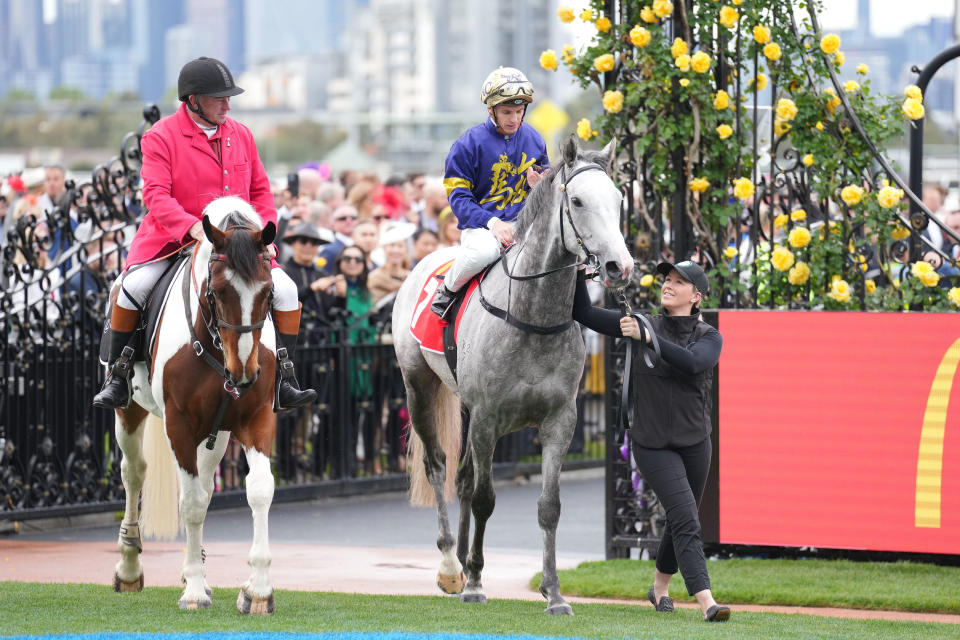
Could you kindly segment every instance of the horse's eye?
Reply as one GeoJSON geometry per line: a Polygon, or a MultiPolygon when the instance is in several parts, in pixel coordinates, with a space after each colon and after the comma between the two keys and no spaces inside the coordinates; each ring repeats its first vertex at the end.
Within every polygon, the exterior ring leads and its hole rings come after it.
{"type": "Polygon", "coordinates": [[[579,207],[583,204],[580,198],[575,196],[575,197],[571,198],[571,202],[575,207],[579,207]]]}

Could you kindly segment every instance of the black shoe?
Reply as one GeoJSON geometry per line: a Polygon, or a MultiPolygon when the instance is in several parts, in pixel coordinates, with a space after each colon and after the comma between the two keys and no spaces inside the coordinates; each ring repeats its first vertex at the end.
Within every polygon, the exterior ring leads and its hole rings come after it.
{"type": "Polygon", "coordinates": [[[125,408],[128,404],[129,400],[129,392],[127,381],[121,377],[113,375],[109,375],[101,391],[94,397],[93,404],[95,407],[112,410],[125,408]]]}
{"type": "Polygon", "coordinates": [[[729,607],[721,605],[712,605],[707,611],[704,619],[708,622],[723,622],[729,620],[731,614],[729,607]]]}
{"type": "Polygon", "coordinates": [[[456,292],[451,292],[442,282],[437,290],[431,306],[431,311],[438,316],[443,318],[456,296],[456,292]]]}
{"type": "Polygon", "coordinates": [[[280,410],[284,410],[308,405],[313,403],[316,399],[317,394],[313,389],[301,390],[297,389],[290,381],[281,380],[279,390],[279,398],[280,410]]]}
{"type": "Polygon", "coordinates": [[[658,603],[655,597],[654,587],[651,586],[648,592],[648,599],[655,607],[656,611],[661,612],[668,612],[672,613],[674,610],[674,601],[668,596],[662,596],[658,603]]]}

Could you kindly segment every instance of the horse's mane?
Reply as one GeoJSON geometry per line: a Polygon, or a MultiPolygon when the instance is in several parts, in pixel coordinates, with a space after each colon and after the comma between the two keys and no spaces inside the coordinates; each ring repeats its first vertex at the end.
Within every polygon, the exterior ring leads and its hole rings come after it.
{"type": "MultiPolygon", "coordinates": [[[[543,175],[539,183],[532,190],[518,216],[515,226],[515,235],[519,238],[524,237],[541,210],[551,204],[552,196],[552,185],[558,174],[560,168],[564,163],[562,159],[559,163],[549,168],[543,175]]],[[[605,167],[606,158],[601,151],[579,151],[574,161],[574,165],[584,162],[598,164],[605,167]]]]}
{"type": "Polygon", "coordinates": [[[228,265],[248,284],[255,281],[261,250],[246,231],[255,231],[262,228],[262,222],[253,207],[241,198],[235,197],[224,197],[213,201],[204,209],[204,214],[208,216],[212,224],[223,231],[236,230],[243,232],[232,234],[225,250],[228,265]]]}

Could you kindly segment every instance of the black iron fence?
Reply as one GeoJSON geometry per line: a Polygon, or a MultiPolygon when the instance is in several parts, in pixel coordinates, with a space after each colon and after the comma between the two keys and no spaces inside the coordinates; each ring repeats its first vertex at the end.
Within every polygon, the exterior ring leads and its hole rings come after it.
{"type": "MultiPolygon", "coordinates": [[[[92,408],[91,399],[102,385],[104,371],[97,358],[109,288],[122,267],[125,251],[144,212],[140,195],[140,136],[159,116],[158,110],[150,105],[138,130],[125,136],[118,156],[94,170],[88,183],[72,184],[52,209],[42,210],[25,195],[8,209],[4,223],[0,307],[0,521],[121,509],[123,497],[113,413],[92,408]]],[[[402,380],[393,352],[388,308],[368,317],[335,316],[322,325],[305,315],[296,366],[300,383],[318,390],[318,401],[312,407],[279,415],[273,456],[278,500],[404,488],[406,408],[402,380]],[[371,327],[363,343],[350,343],[350,330],[360,322],[371,327]]],[[[580,399],[582,409],[567,468],[601,464],[605,421],[602,406],[604,379],[589,362],[580,399]]],[[[498,475],[536,473],[539,468],[539,448],[534,430],[528,429],[504,438],[498,445],[495,460],[498,475]]],[[[232,442],[218,471],[214,504],[241,504],[246,466],[239,444],[232,442]]]]}

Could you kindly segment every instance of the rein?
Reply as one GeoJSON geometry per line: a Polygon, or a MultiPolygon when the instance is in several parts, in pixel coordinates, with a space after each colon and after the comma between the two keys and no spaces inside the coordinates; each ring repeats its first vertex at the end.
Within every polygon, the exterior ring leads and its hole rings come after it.
{"type": "MultiPolygon", "coordinates": [[[[498,308],[487,301],[482,292],[482,275],[478,286],[479,300],[485,310],[524,332],[545,335],[551,335],[565,331],[574,323],[572,318],[560,324],[544,327],[523,322],[510,313],[509,306],[512,295],[512,282],[535,280],[568,269],[576,268],[584,265],[597,267],[600,259],[587,247],[572,218],[570,211],[567,187],[575,176],[586,171],[595,170],[606,171],[597,163],[588,163],[577,168],[567,177],[565,169],[567,165],[561,165],[561,175],[562,183],[560,187],[563,196],[558,213],[561,241],[561,245],[565,247],[563,218],[565,214],[576,238],[578,245],[584,249],[586,256],[584,260],[552,269],[539,273],[527,275],[513,275],[507,266],[507,250],[500,246],[500,255],[498,259],[508,280],[508,306],[506,310],[498,308]]],[[[517,253],[521,253],[525,245],[522,245],[517,253]]]]}
{"type": "MultiPolygon", "coordinates": [[[[191,262],[191,274],[189,278],[185,274],[182,280],[182,291],[186,320],[190,336],[191,345],[195,353],[215,372],[223,379],[224,394],[218,406],[206,444],[207,449],[212,450],[222,421],[231,400],[240,400],[259,379],[260,367],[251,380],[245,383],[237,383],[221,361],[205,350],[195,331],[190,309],[190,299],[191,281],[198,297],[202,299],[194,270],[199,243],[194,246],[191,262]]],[[[215,348],[222,351],[222,340],[219,333],[221,327],[240,333],[249,333],[264,326],[266,317],[253,325],[233,325],[219,318],[216,311],[216,297],[209,285],[211,280],[210,263],[217,261],[226,262],[226,256],[222,254],[212,254],[207,265],[207,283],[206,298],[210,313],[209,319],[204,312],[202,303],[198,305],[198,310],[211,337],[215,348]]],[[[269,253],[265,251],[260,254],[260,259],[271,260],[269,253]]]]}

